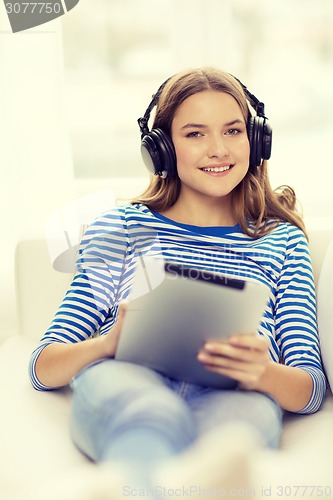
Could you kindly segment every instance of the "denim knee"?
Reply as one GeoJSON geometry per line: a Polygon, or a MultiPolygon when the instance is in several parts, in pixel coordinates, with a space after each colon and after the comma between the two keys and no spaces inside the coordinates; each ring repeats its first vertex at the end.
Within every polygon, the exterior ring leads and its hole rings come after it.
{"type": "Polygon", "coordinates": [[[139,429],[150,429],[158,433],[172,445],[176,452],[180,451],[190,444],[195,438],[195,423],[191,412],[184,401],[164,384],[163,377],[143,367],[129,366],[123,363],[112,362],[96,364],[86,368],[72,381],[73,399],[71,430],[73,439],[79,448],[93,459],[97,459],[108,442],[128,430],[139,429]]]}

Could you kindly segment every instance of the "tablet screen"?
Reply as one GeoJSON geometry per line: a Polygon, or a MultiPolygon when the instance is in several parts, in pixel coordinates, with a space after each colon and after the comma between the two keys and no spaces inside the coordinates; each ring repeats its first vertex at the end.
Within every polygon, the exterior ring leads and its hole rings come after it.
{"type": "Polygon", "coordinates": [[[164,374],[171,378],[192,382],[196,384],[224,388],[234,388],[236,383],[228,378],[206,370],[197,359],[198,352],[208,340],[223,340],[235,333],[245,333],[257,331],[261,321],[269,295],[269,287],[257,282],[240,280],[190,267],[186,267],[167,262],[160,271],[153,287],[146,288],[145,293],[129,301],[115,359],[141,364],[164,374]]]}

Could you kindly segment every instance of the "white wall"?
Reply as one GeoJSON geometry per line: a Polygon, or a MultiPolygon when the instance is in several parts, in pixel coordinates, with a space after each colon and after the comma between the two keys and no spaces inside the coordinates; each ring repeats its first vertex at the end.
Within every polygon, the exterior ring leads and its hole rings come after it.
{"type": "Polygon", "coordinates": [[[12,34],[8,20],[4,9],[0,9],[0,67],[1,81],[0,104],[0,166],[1,190],[0,199],[1,221],[0,302],[0,339],[15,331],[14,253],[16,244],[19,239],[44,236],[44,222],[47,214],[55,207],[73,196],[73,171],[63,103],[63,70],[61,28],[60,21],[54,21],[33,30],[12,34]]]}
{"type": "Polygon", "coordinates": [[[270,175],[273,188],[286,183],[295,189],[307,215],[333,214],[330,151],[333,135],[333,102],[332,98],[333,74],[333,2],[325,0],[270,0],[149,0],[95,0],[93,9],[89,0],[82,0],[72,14],[63,18],[64,43],[66,66],[66,89],[76,178],[87,186],[96,181],[109,182],[134,193],[139,190],[128,189],[134,178],[145,174],[139,151],[139,131],[136,119],[144,113],[151,95],[168,76],[185,67],[211,64],[226,69],[240,78],[256,96],[266,104],[266,111],[273,129],[273,147],[270,165],[270,175]]]}
{"type": "MultiPolygon", "coordinates": [[[[307,25],[297,23],[302,16],[299,8],[313,5],[315,11],[324,14],[323,2],[287,2],[279,3],[260,0],[237,2],[244,9],[243,16],[247,22],[249,12],[255,9],[258,21],[253,32],[249,24],[237,25],[231,9],[237,3],[230,0],[166,0],[155,4],[166,6],[167,22],[163,19],[156,25],[154,16],[144,16],[144,26],[134,14],[153,2],[128,3],[133,11],[121,10],[124,1],[96,0],[93,10],[90,0],[81,0],[78,6],[62,18],[29,31],[12,34],[4,8],[0,8],[0,179],[1,240],[0,287],[0,339],[15,331],[14,253],[17,240],[25,238],[45,237],[44,224],[50,212],[75,197],[108,188],[113,189],[118,203],[142,192],[148,177],[140,159],[139,136],[136,118],[143,113],[151,95],[164,77],[185,66],[215,64],[225,68],[242,78],[251,91],[266,103],[266,110],[274,129],[273,150],[270,171],[273,187],[287,183],[296,189],[307,219],[323,215],[333,218],[330,151],[333,135],[331,87],[333,81],[332,56],[320,64],[311,44],[311,36],[320,36],[318,29],[309,33],[309,40],[298,32],[307,25]],[[124,43],[123,37],[132,35],[135,28],[147,43],[147,34],[165,32],[165,45],[142,44],[140,52],[136,44],[116,70],[102,66],[109,57],[108,49],[116,44],[115,35],[124,43]],[[73,65],[64,82],[61,24],[67,27],[67,36],[66,55],[73,65]],[[69,140],[65,108],[71,117],[72,134],[69,140]],[[77,176],[74,182],[71,148],[76,151],[75,163],[77,176]],[[88,176],[80,175],[80,160],[87,164],[88,176]],[[122,173],[127,164],[133,165],[129,175],[122,173]],[[152,65],[152,49],[156,57],[152,65]]],[[[308,16],[309,26],[320,27],[308,16]]],[[[327,20],[333,18],[327,10],[327,20]]]]}

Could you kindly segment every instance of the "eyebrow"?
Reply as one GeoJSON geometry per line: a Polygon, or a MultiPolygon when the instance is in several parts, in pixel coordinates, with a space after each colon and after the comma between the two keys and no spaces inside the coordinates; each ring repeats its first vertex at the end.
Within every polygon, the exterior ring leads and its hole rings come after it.
{"type": "MultiPolygon", "coordinates": [[[[196,123],[189,123],[181,127],[181,130],[191,129],[193,128],[202,129],[207,128],[207,125],[196,123]]],[[[245,124],[244,120],[238,119],[234,119],[236,120],[233,120],[224,124],[224,126],[228,127],[231,126],[238,124],[245,124]]]]}

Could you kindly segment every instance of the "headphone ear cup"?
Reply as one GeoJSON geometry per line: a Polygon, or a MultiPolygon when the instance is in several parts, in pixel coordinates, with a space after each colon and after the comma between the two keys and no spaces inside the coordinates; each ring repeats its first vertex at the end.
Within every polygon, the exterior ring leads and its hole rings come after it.
{"type": "Polygon", "coordinates": [[[255,168],[256,164],[256,142],[254,141],[255,123],[255,117],[251,116],[248,120],[247,127],[247,132],[249,141],[250,149],[249,168],[251,169],[255,168]]]}
{"type": "Polygon", "coordinates": [[[260,166],[262,161],[262,149],[263,127],[263,118],[256,116],[254,118],[253,134],[254,156],[254,165],[256,166],[260,166]]]}
{"type": "Polygon", "coordinates": [[[267,160],[269,159],[271,155],[272,143],[272,129],[267,119],[265,119],[264,122],[263,130],[262,151],[263,151],[262,156],[263,159],[267,160]]]}
{"type": "Polygon", "coordinates": [[[154,138],[150,132],[142,137],[141,144],[141,155],[144,163],[149,172],[154,175],[158,175],[161,170],[161,163],[158,150],[156,146],[154,138]]]}
{"type": "Polygon", "coordinates": [[[157,128],[151,130],[148,134],[144,135],[141,142],[141,152],[144,163],[151,174],[171,178],[175,177],[177,171],[176,166],[176,156],[173,144],[170,137],[162,130],[157,128]]]}
{"type": "Polygon", "coordinates": [[[256,167],[261,165],[262,160],[266,160],[270,158],[271,153],[272,137],[272,130],[266,118],[258,116],[254,116],[249,118],[247,128],[250,146],[250,160],[249,164],[252,169],[256,167]]]}

